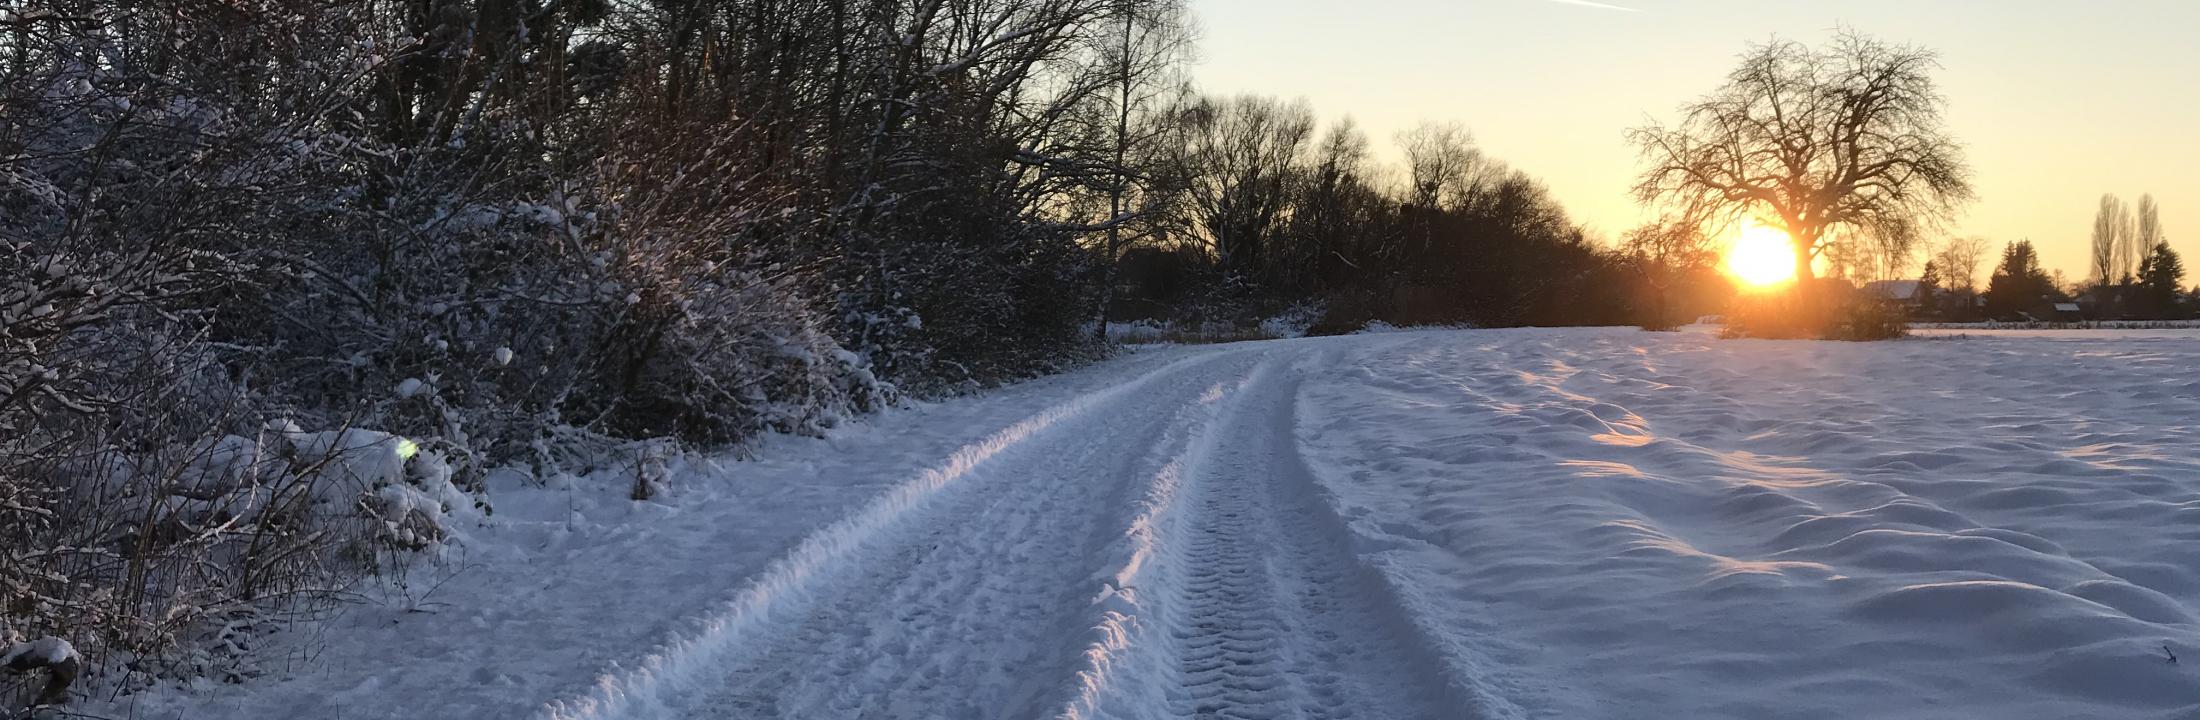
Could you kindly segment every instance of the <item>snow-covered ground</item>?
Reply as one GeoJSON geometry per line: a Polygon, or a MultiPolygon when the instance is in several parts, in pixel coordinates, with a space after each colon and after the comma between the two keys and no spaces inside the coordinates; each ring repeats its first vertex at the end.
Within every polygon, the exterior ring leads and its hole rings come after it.
{"type": "Polygon", "coordinates": [[[615,481],[597,489],[501,488],[499,505],[442,580],[273,642],[293,649],[275,677],[147,696],[99,711],[145,718],[1079,718],[2200,717],[2200,331],[1970,332],[1872,344],[1716,340],[1709,334],[1600,329],[1406,332],[1145,350],[1099,366],[973,398],[889,413],[824,440],[777,439],[754,460],[681,467],[659,502],[629,503],[615,481]]]}

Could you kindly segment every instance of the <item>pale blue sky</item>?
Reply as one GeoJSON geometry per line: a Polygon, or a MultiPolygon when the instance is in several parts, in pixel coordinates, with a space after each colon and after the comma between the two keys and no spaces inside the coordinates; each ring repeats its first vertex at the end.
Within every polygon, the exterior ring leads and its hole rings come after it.
{"type": "Polygon", "coordinates": [[[2172,244],[2200,269],[2200,0],[1597,0],[1190,0],[1201,33],[1195,77],[1208,92],[1304,96],[1326,120],[1350,113],[1390,159],[1393,134],[1424,119],[1461,121],[1488,152],[1544,179],[1578,220],[1614,237],[1642,217],[1627,193],[1638,164],[1622,133],[1651,114],[1670,119],[1678,105],[1716,87],[1747,43],[1778,35],[1816,43],[1842,24],[1885,39],[1925,44],[1941,52],[1951,129],[1969,150],[1980,198],[1959,222],[1958,231],[2001,241],[2030,237],[2049,264],[2077,280],[2088,273],[2087,240],[2099,194],[2156,195],[2172,244]]]}

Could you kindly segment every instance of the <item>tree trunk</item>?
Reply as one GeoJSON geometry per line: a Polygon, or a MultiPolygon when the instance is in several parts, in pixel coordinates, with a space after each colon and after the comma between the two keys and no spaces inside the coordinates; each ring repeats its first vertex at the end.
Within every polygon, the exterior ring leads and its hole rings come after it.
{"type": "Polygon", "coordinates": [[[1824,305],[1819,297],[1820,289],[1816,283],[1813,264],[1817,237],[1791,236],[1795,249],[1795,262],[1793,295],[1794,299],[1793,310],[1799,318],[1807,318],[1814,323],[1821,319],[1817,316],[1824,305]]]}
{"type": "Polygon", "coordinates": [[[1106,242],[1106,253],[1103,259],[1103,285],[1100,293],[1097,322],[1096,340],[1103,342],[1107,340],[1108,313],[1113,300],[1117,269],[1121,251],[1121,234],[1126,186],[1129,180],[1126,164],[1132,88],[1130,57],[1135,17],[1128,9],[1124,9],[1117,80],[1119,93],[1113,153],[1114,180],[1110,189],[1110,212],[1106,242]]]}
{"type": "MultiPolygon", "coordinates": [[[[1798,287],[1809,287],[1815,278],[1813,265],[1820,238],[1819,231],[1791,231],[1789,235],[1794,247],[1795,275],[1794,279],[1798,287]]],[[[1790,219],[1789,227],[1803,225],[1790,219]]]]}

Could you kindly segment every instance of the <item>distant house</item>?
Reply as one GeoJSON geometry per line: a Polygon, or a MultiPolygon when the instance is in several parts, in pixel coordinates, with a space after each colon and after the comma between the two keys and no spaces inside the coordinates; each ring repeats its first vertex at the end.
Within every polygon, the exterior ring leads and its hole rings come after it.
{"type": "Polygon", "coordinates": [[[1914,313],[1922,309],[1930,298],[1922,291],[1925,287],[1917,280],[1882,280],[1868,283],[1860,290],[1865,296],[1896,304],[1914,313]]]}
{"type": "Polygon", "coordinates": [[[1882,280],[1869,283],[1864,286],[1863,291],[1873,296],[1885,299],[1906,301],[1910,301],[1917,297],[1921,283],[1916,280],[1882,280]]]}
{"type": "Polygon", "coordinates": [[[2117,287],[2110,285],[2096,284],[2077,296],[2075,300],[2086,319],[2115,319],[2119,317],[2121,304],[2117,287]]]}
{"type": "Polygon", "coordinates": [[[2043,309],[2036,312],[2018,311],[2025,320],[2037,322],[2079,322],[2085,320],[2083,309],[2079,303],[2067,301],[2056,301],[2043,297],[2043,309]]]}

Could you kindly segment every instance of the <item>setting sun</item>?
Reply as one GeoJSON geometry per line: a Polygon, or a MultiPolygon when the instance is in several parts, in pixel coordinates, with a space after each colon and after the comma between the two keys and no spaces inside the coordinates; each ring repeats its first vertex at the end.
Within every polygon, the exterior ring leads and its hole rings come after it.
{"type": "Polygon", "coordinates": [[[1728,273],[1749,288],[1761,288],[1788,283],[1795,278],[1793,242],[1782,230],[1751,220],[1746,222],[1726,254],[1725,267],[1728,273]]]}

